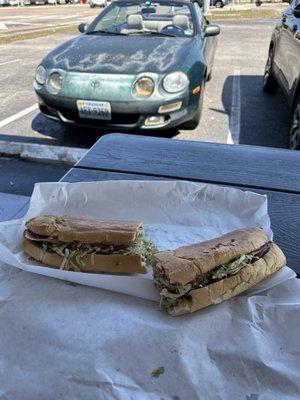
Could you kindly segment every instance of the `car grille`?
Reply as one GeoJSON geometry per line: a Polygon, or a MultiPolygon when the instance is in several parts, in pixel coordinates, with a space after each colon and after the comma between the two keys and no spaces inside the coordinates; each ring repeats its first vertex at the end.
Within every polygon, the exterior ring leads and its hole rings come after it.
{"type": "Polygon", "coordinates": [[[87,125],[92,126],[98,126],[99,128],[100,123],[102,126],[117,125],[135,125],[138,121],[140,117],[140,114],[126,114],[112,113],[111,117],[113,118],[110,121],[93,119],[84,119],[80,118],[78,112],[76,111],[64,108],[58,108],[57,110],[67,119],[75,122],[75,123],[87,125]]]}

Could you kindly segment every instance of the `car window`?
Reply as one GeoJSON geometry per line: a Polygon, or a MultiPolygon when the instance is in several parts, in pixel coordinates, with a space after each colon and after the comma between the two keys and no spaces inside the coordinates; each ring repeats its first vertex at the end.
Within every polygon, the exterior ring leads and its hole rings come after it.
{"type": "Polygon", "coordinates": [[[136,0],[134,1],[126,1],[112,3],[109,7],[101,13],[91,25],[88,33],[92,33],[98,31],[106,31],[112,33],[132,34],[145,33],[169,34],[171,36],[190,36],[194,35],[194,19],[195,13],[193,3],[182,3],[171,1],[162,0],[154,1],[146,0],[145,2],[136,0]]]}

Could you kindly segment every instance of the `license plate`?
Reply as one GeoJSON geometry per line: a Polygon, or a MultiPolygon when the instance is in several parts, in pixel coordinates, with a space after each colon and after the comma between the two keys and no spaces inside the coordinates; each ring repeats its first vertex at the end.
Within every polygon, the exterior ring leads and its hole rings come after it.
{"type": "Polygon", "coordinates": [[[111,106],[109,102],[96,101],[78,100],[77,101],[77,107],[79,114],[81,118],[93,119],[106,120],[111,120],[111,106]]]}

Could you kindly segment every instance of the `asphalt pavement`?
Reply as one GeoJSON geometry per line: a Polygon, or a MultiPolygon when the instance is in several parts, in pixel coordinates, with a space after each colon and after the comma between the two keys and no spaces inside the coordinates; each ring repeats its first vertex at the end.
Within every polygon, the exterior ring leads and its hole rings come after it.
{"type": "Polygon", "coordinates": [[[99,13],[99,9],[94,9],[89,7],[89,4],[77,4],[71,5],[52,5],[44,6],[22,7],[11,7],[1,8],[0,13],[0,35],[10,33],[23,32],[34,29],[36,30],[56,27],[68,25],[73,25],[80,22],[88,22],[99,13]]]}
{"type": "Polygon", "coordinates": [[[0,168],[1,172],[0,177],[0,192],[30,196],[32,192],[35,182],[57,182],[70,168],[62,164],[51,164],[25,161],[13,158],[0,157],[0,168]]]}

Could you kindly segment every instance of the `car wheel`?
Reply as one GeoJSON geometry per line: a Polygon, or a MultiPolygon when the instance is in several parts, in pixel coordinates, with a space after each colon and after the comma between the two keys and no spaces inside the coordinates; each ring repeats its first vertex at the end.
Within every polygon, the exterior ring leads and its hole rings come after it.
{"type": "Polygon", "coordinates": [[[210,81],[212,77],[212,71],[211,69],[207,77],[206,78],[206,82],[210,81]]]}
{"type": "Polygon", "coordinates": [[[278,84],[273,74],[272,67],[274,51],[272,47],[269,52],[268,58],[265,69],[263,80],[263,91],[269,94],[274,94],[278,88],[278,84]]]}
{"type": "Polygon", "coordinates": [[[181,128],[183,129],[192,130],[196,128],[197,128],[201,119],[203,106],[204,93],[205,89],[205,85],[203,85],[202,88],[199,98],[199,101],[196,115],[190,120],[184,123],[181,128]]]}
{"type": "Polygon", "coordinates": [[[290,139],[289,143],[290,149],[295,150],[300,150],[300,95],[293,110],[293,114],[291,126],[290,131],[290,139]]]}
{"type": "Polygon", "coordinates": [[[218,8],[223,8],[224,6],[222,1],[218,0],[215,2],[215,7],[218,8]]]}

